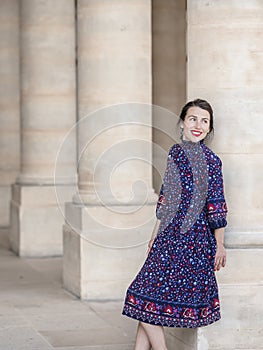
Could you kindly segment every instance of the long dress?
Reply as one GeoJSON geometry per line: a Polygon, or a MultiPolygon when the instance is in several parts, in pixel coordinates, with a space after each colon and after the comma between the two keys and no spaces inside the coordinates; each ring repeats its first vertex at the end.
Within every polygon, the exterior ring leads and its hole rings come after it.
{"type": "Polygon", "coordinates": [[[122,314],[143,322],[169,327],[180,327],[195,328],[208,325],[220,319],[220,305],[217,284],[214,269],[214,263],[216,251],[216,240],[214,234],[214,229],[226,226],[227,207],[225,202],[222,171],[222,163],[219,157],[208,148],[204,142],[193,143],[188,140],[179,144],[173,145],[169,151],[167,165],[156,208],[156,215],[160,222],[159,229],[149,253],[141,269],[127,290],[122,314]]]}

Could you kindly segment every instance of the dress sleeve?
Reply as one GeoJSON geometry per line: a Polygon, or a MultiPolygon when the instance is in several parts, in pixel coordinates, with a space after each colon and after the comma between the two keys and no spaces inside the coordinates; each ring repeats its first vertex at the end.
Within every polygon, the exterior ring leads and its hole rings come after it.
{"type": "Polygon", "coordinates": [[[180,177],[178,172],[175,160],[177,156],[177,152],[176,145],[175,145],[170,148],[167,159],[167,163],[166,168],[163,179],[156,208],[156,215],[157,219],[162,220],[164,219],[169,221],[170,217],[176,210],[178,206],[178,202],[180,199],[179,191],[175,190],[181,187],[177,185],[180,184],[180,177]]]}
{"type": "Polygon", "coordinates": [[[227,217],[227,207],[224,194],[224,188],[222,170],[222,162],[218,157],[213,164],[209,173],[209,182],[207,204],[207,211],[208,221],[210,228],[215,229],[227,226],[226,215],[227,217]]]}
{"type": "Polygon", "coordinates": [[[159,194],[159,196],[156,207],[156,215],[157,219],[161,220],[162,216],[162,214],[165,204],[165,198],[163,192],[163,188],[164,186],[162,182],[161,188],[159,194]]]}
{"type": "Polygon", "coordinates": [[[169,160],[171,159],[172,149],[174,147],[171,147],[169,151],[167,161],[166,168],[162,182],[156,207],[156,216],[158,220],[160,220],[164,217],[163,216],[165,209],[166,199],[164,193],[165,192],[164,189],[166,176],[168,172],[169,168],[169,160]]]}

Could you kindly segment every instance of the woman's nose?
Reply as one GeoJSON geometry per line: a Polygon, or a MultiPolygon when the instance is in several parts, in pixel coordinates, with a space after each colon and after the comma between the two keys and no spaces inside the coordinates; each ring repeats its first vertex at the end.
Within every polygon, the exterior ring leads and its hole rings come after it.
{"type": "Polygon", "coordinates": [[[195,126],[198,130],[199,128],[200,130],[201,124],[199,120],[196,120],[195,122],[195,126]]]}

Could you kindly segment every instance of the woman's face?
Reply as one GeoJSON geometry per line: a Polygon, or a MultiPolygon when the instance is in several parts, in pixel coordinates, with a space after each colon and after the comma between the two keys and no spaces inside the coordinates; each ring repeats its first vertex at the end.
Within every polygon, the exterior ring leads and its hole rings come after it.
{"type": "Polygon", "coordinates": [[[186,115],[184,121],[182,121],[180,125],[183,129],[183,140],[189,141],[196,142],[203,140],[206,136],[210,130],[210,116],[209,112],[199,107],[190,107],[188,110],[186,115]]]}

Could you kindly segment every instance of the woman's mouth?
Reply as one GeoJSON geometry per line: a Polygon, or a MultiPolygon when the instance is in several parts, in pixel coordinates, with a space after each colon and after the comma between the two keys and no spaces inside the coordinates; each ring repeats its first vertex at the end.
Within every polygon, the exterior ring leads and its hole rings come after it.
{"type": "Polygon", "coordinates": [[[191,130],[191,132],[193,136],[197,137],[201,136],[202,132],[197,130],[191,130]]]}

